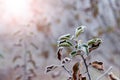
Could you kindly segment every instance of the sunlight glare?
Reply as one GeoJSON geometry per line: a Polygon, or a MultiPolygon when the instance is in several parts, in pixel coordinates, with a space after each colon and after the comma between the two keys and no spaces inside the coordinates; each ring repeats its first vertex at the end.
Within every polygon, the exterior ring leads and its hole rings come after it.
{"type": "Polygon", "coordinates": [[[8,13],[14,15],[18,16],[24,14],[27,8],[28,8],[28,4],[27,0],[5,0],[5,8],[8,13]]]}

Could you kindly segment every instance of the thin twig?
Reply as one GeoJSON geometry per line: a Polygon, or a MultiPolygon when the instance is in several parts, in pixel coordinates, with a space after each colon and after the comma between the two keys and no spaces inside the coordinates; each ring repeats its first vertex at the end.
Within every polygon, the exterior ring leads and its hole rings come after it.
{"type": "Polygon", "coordinates": [[[86,60],[82,54],[81,56],[82,58],[86,68],[86,70],[89,80],[91,80],[90,74],[88,68],[88,64],[87,66],[86,60]]]}
{"type": "Polygon", "coordinates": [[[97,78],[96,80],[99,80],[103,78],[106,74],[112,70],[112,66],[110,66],[107,71],[97,78]]]}
{"type": "Polygon", "coordinates": [[[65,71],[71,76],[72,76],[70,71],[63,65],[64,66],[62,66],[65,71]]]}

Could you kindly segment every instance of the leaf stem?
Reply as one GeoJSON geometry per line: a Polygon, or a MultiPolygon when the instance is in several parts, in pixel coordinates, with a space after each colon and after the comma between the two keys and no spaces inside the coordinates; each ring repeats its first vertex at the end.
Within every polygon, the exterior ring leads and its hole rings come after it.
{"type": "Polygon", "coordinates": [[[82,58],[86,68],[86,70],[89,80],[91,80],[91,77],[89,71],[88,66],[86,62],[86,60],[82,54],[81,57],[82,58]]]}
{"type": "Polygon", "coordinates": [[[62,66],[65,71],[71,76],[72,76],[70,71],[63,65],[64,66],[62,66]]]}

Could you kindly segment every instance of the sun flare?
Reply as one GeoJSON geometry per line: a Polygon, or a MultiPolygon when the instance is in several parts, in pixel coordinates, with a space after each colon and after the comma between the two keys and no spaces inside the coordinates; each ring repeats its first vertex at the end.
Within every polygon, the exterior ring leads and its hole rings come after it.
{"type": "Polygon", "coordinates": [[[5,0],[4,3],[4,4],[6,11],[7,12],[12,15],[14,15],[19,16],[24,14],[29,7],[28,1],[26,0],[5,0]]]}
{"type": "Polygon", "coordinates": [[[34,27],[38,26],[35,24],[37,24],[41,21],[45,19],[43,18],[47,18],[45,17],[48,16],[48,12],[50,12],[51,11],[49,5],[50,7],[49,2],[46,1],[45,3],[43,0],[0,0],[0,19],[1,17],[0,22],[0,31],[3,31],[8,33],[8,29],[11,33],[13,31],[11,30],[16,30],[18,28],[31,26],[34,27]]]}

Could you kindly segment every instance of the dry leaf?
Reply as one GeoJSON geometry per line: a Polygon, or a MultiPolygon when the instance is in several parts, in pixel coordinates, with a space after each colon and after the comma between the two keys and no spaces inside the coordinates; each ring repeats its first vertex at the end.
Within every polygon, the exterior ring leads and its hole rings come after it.
{"type": "Polygon", "coordinates": [[[41,56],[42,56],[46,59],[48,59],[49,55],[49,51],[47,50],[46,50],[42,52],[41,56]]]}
{"type": "Polygon", "coordinates": [[[73,67],[73,74],[72,77],[73,75],[73,80],[77,80],[77,75],[79,74],[77,74],[79,70],[79,62],[75,63],[75,65],[73,67]]]}
{"type": "Polygon", "coordinates": [[[16,65],[14,68],[14,70],[16,70],[20,68],[20,65],[16,65]]]}
{"type": "Polygon", "coordinates": [[[89,40],[87,44],[88,44],[89,48],[89,52],[91,52],[91,51],[96,49],[101,45],[102,41],[100,38],[96,38],[89,40]]]}
{"type": "Polygon", "coordinates": [[[72,80],[72,77],[70,77],[66,80],[72,80]]]}
{"type": "Polygon", "coordinates": [[[22,57],[18,55],[13,58],[13,62],[17,61],[16,60],[21,58],[22,57]]]}
{"type": "Polygon", "coordinates": [[[91,66],[99,70],[104,70],[103,67],[103,62],[93,61],[95,62],[90,63],[91,66]]]}
{"type": "Polygon", "coordinates": [[[21,45],[23,44],[17,43],[15,44],[14,45],[14,46],[19,47],[23,46],[21,45]]]}
{"type": "Polygon", "coordinates": [[[19,76],[14,80],[21,80],[22,76],[21,74],[20,76],[19,76]]]}
{"type": "Polygon", "coordinates": [[[108,74],[110,79],[111,80],[120,80],[120,79],[111,72],[111,73],[108,74]]]}
{"type": "Polygon", "coordinates": [[[32,53],[29,51],[28,55],[29,53],[29,58],[31,61],[32,57],[32,53]]]}
{"type": "Polygon", "coordinates": [[[37,75],[33,69],[29,69],[29,70],[31,73],[32,75],[33,73],[33,77],[36,77],[37,75]]]}
{"type": "Polygon", "coordinates": [[[78,80],[87,80],[85,76],[81,76],[83,75],[81,74],[78,75],[78,80]]]}
{"type": "Polygon", "coordinates": [[[98,13],[99,14],[98,1],[96,0],[92,0],[90,1],[91,5],[92,12],[94,17],[97,17],[98,13]]]}
{"type": "Polygon", "coordinates": [[[57,53],[57,57],[60,61],[61,59],[61,55],[63,48],[59,48],[57,53]]]}
{"type": "Polygon", "coordinates": [[[33,80],[33,77],[32,76],[28,76],[28,79],[26,80],[33,80]]]}
{"type": "Polygon", "coordinates": [[[81,77],[81,80],[87,80],[86,77],[81,77]]]}
{"type": "Polygon", "coordinates": [[[56,23],[58,24],[62,21],[60,19],[56,19],[56,23]]]}
{"type": "Polygon", "coordinates": [[[70,62],[72,60],[68,57],[66,57],[62,60],[62,64],[65,64],[70,62]]]}
{"type": "Polygon", "coordinates": [[[46,72],[48,72],[52,71],[58,67],[59,66],[54,65],[50,65],[52,66],[48,66],[46,69],[46,72]]]}
{"type": "Polygon", "coordinates": [[[34,66],[32,67],[37,68],[36,63],[33,59],[32,54],[33,53],[29,52],[29,58],[28,62],[29,62],[34,66]]]}
{"type": "Polygon", "coordinates": [[[34,66],[32,67],[37,68],[36,63],[34,60],[30,60],[27,62],[29,62],[34,66]]]}

